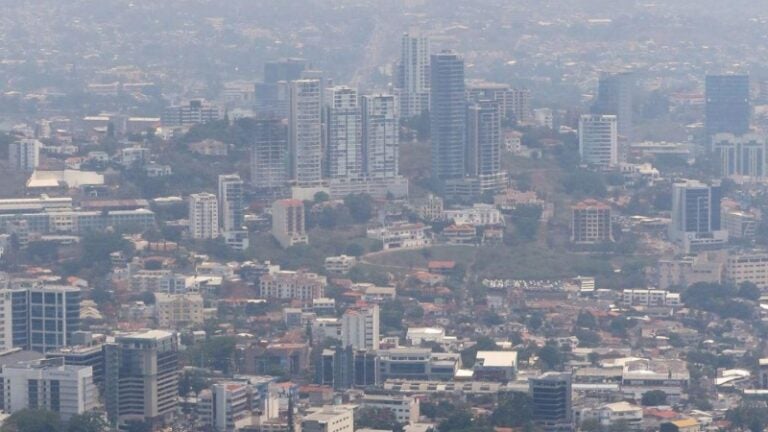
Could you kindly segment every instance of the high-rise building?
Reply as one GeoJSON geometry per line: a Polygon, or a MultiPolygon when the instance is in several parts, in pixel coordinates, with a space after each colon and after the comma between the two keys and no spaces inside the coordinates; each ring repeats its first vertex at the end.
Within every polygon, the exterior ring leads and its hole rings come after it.
{"type": "Polygon", "coordinates": [[[9,157],[10,167],[15,170],[22,171],[33,171],[38,167],[40,151],[42,147],[42,143],[35,139],[21,139],[9,144],[9,157]]]}
{"type": "Polygon", "coordinates": [[[218,237],[219,233],[219,225],[218,202],[217,197],[209,193],[190,194],[189,201],[189,226],[190,234],[193,239],[210,239],[218,237]]]}
{"type": "MultiPolygon", "coordinates": [[[[631,72],[622,72],[624,73],[604,74],[599,78],[597,98],[592,108],[593,114],[615,115],[617,118],[617,124],[619,139],[621,143],[627,143],[632,140],[633,118],[633,105],[634,77],[631,72]]],[[[627,152],[622,150],[627,145],[622,145],[619,151],[619,156],[620,160],[625,160],[627,152]]]]}
{"type": "Polygon", "coordinates": [[[727,242],[728,236],[727,231],[721,228],[721,189],[719,183],[709,185],[693,180],[685,180],[673,184],[671,222],[669,226],[669,238],[683,247],[686,252],[720,246],[727,242]]]}
{"type": "Polygon", "coordinates": [[[401,57],[398,69],[398,77],[397,84],[401,115],[405,118],[417,116],[429,109],[430,87],[430,43],[429,38],[416,32],[405,33],[401,40],[401,57]]]}
{"type": "Polygon", "coordinates": [[[178,342],[176,334],[159,330],[116,337],[115,342],[105,345],[105,392],[104,396],[108,417],[111,423],[122,425],[133,422],[143,422],[148,421],[154,424],[168,424],[174,417],[178,402],[178,342]]]}
{"type": "Polygon", "coordinates": [[[745,177],[753,179],[762,179],[766,177],[766,138],[762,136],[754,134],[748,134],[740,136],[736,136],[728,133],[715,134],[712,140],[712,147],[716,157],[719,157],[720,165],[720,175],[723,177],[745,177]]]}
{"type": "Polygon", "coordinates": [[[210,389],[203,390],[199,396],[198,412],[203,422],[217,432],[232,432],[251,425],[252,416],[250,411],[253,391],[247,383],[235,381],[229,382],[219,382],[212,385],[210,389]]]}
{"type": "Polygon", "coordinates": [[[321,81],[317,79],[304,79],[291,82],[289,125],[289,172],[291,181],[300,186],[316,186],[322,182],[322,133],[321,114],[322,108],[321,81]]]}
{"type": "Polygon", "coordinates": [[[179,329],[199,325],[203,323],[204,319],[203,311],[204,307],[203,297],[199,294],[193,293],[188,293],[170,294],[155,292],[155,318],[159,328],[170,329],[179,329]]]}
{"type": "Polygon", "coordinates": [[[706,103],[705,111],[706,117],[706,132],[708,141],[717,133],[730,133],[741,136],[749,131],[751,114],[749,77],[745,75],[708,75],[705,81],[706,103]]]}
{"type": "Polygon", "coordinates": [[[219,175],[218,180],[218,200],[220,225],[224,239],[229,246],[235,249],[242,250],[247,249],[248,245],[248,232],[244,225],[244,183],[238,174],[231,174],[229,175],[219,175]]]}
{"type": "Polygon", "coordinates": [[[275,201],[272,206],[272,234],[284,249],[297,244],[308,244],[309,240],[306,232],[305,223],[305,210],[303,202],[299,200],[289,199],[275,201]]]}
{"type": "Polygon", "coordinates": [[[509,85],[484,81],[472,80],[467,82],[467,95],[468,99],[473,101],[488,100],[498,101],[500,114],[502,120],[509,120],[519,123],[527,123],[531,121],[531,114],[530,101],[531,95],[530,90],[521,88],[519,89],[513,89],[509,85]]]}
{"type": "Polygon", "coordinates": [[[289,180],[288,170],[289,166],[288,129],[285,121],[278,119],[261,119],[254,122],[254,142],[251,151],[251,184],[256,188],[262,190],[275,190],[285,187],[289,180]]]}
{"type": "Polygon", "coordinates": [[[470,103],[467,112],[467,136],[466,175],[477,179],[480,193],[499,190],[505,185],[506,177],[501,170],[501,149],[502,141],[500,103],[495,100],[481,100],[470,103]]]}
{"type": "Polygon", "coordinates": [[[62,421],[67,421],[73,416],[81,414],[96,408],[98,400],[97,389],[93,381],[93,374],[91,366],[79,366],[65,365],[62,358],[28,361],[3,366],[0,372],[0,390],[3,396],[0,400],[0,404],[5,413],[10,414],[26,409],[43,409],[58,414],[62,421]]]}
{"type": "Polygon", "coordinates": [[[616,166],[619,162],[618,151],[618,142],[617,119],[616,115],[582,115],[579,124],[579,148],[582,163],[602,168],[607,168],[616,166]]]}
{"type": "Polygon", "coordinates": [[[302,73],[307,67],[307,61],[299,58],[286,58],[278,60],[266,62],[264,66],[264,83],[274,84],[283,81],[289,82],[299,79],[302,73]]]}
{"type": "Polygon", "coordinates": [[[533,419],[545,432],[569,432],[574,430],[572,411],[572,394],[571,375],[567,373],[548,372],[537,378],[529,379],[529,388],[533,411],[533,419]]]}
{"type": "Polygon", "coordinates": [[[464,77],[464,61],[456,52],[445,51],[438,54],[432,54],[430,69],[431,79],[430,116],[432,171],[432,177],[440,181],[463,179],[465,174],[466,132],[466,99],[464,77]]]}
{"type": "Polygon", "coordinates": [[[380,332],[379,305],[374,304],[366,304],[349,309],[342,315],[341,326],[341,335],[342,343],[345,347],[350,346],[357,350],[379,350],[380,332]]]}
{"type": "Polygon", "coordinates": [[[609,206],[605,204],[592,199],[581,202],[571,207],[572,215],[572,227],[571,241],[575,243],[585,244],[589,244],[609,242],[613,241],[611,218],[611,210],[609,206]]]}
{"type": "Polygon", "coordinates": [[[332,179],[360,179],[363,175],[363,158],[361,128],[361,117],[358,102],[357,90],[346,86],[336,86],[325,89],[326,117],[326,134],[327,176],[332,179]]]}
{"type": "Polygon", "coordinates": [[[364,173],[371,178],[390,178],[397,177],[399,173],[399,119],[396,96],[390,95],[378,94],[376,95],[366,95],[361,98],[362,110],[362,134],[364,173]]]}
{"type": "Polygon", "coordinates": [[[197,124],[205,123],[221,119],[222,115],[220,108],[205,101],[201,100],[193,100],[184,105],[175,105],[165,108],[162,118],[162,124],[165,126],[191,126],[197,124]]]}

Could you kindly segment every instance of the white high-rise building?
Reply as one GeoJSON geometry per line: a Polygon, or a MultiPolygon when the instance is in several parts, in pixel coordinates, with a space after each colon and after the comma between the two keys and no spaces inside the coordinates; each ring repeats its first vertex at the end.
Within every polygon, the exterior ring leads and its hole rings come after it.
{"type": "Polygon", "coordinates": [[[0,384],[3,397],[1,398],[2,410],[6,413],[11,414],[24,409],[44,409],[57,413],[63,422],[75,415],[82,414],[95,408],[98,400],[97,389],[93,382],[93,371],[91,366],[84,366],[64,365],[64,358],[54,358],[52,359],[23,362],[3,366],[0,375],[0,384]]]}
{"type": "Polygon", "coordinates": [[[618,124],[616,115],[582,115],[579,124],[579,147],[582,163],[604,168],[613,167],[617,165],[619,161],[618,146],[618,124]]]}
{"type": "Polygon", "coordinates": [[[720,158],[720,175],[724,177],[747,178],[759,180],[766,178],[766,137],[755,134],[747,134],[740,136],[727,133],[718,133],[712,139],[713,152],[720,158]]]}
{"type": "Polygon", "coordinates": [[[375,350],[379,349],[380,341],[380,329],[379,306],[374,303],[369,305],[362,305],[348,310],[343,314],[341,326],[342,336],[342,342],[344,346],[351,346],[355,349],[370,349],[375,350]]]}
{"type": "Polygon", "coordinates": [[[364,159],[364,173],[371,178],[390,178],[397,177],[399,173],[399,118],[397,104],[397,98],[392,95],[378,94],[376,95],[366,95],[361,98],[362,108],[362,135],[364,159]]]}
{"type": "Polygon", "coordinates": [[[289,132],[289,169],[291,179],[297,186],[316,186],[322,183],[322,129],[321,118],[322,106],[321,81],[317,79],[303,79],[291,82],[290,95],[289,132]]]}
{"type": "Polygon", "coordinates": [[[693,250],[712,249],[721,246],[728,241],[728,231],[723,229],[721,221],[722,217],[721,212],[722,191],[719,182],[711,185],[694,180],[684,180],[672,184],[672,203],[671,220],[668,230],[668,235],[671,240],[677,243],[688,253],[693,250]]]}
{"type": "Polygon", "coordinates": [[[33,171],[39,166],[39,156],[42,145],[42,143],[35,139],[22,139],[9,144],[9,161],[12,169],[23,171],[33,171]]]}
{"type": "Polygon", "coordinates": [[[220,225],[222,234],[227,244],[234,249],[243,250],[248,248],[248,234],[247,230],[244,226],[244,183],[238,174],[231,174],[229,175],[219,175],[218,180],[218,198],[220,225]]]}
{"type": "Polygon", "coordinates": [[[215,195],[208,193],[190,194],[189,201],[189,224],[190,234],[193,239],[210,239],[218,237],[219,233],[218,224],[219,224],[218,207],[218,201],[215,195]]]}
{"type": "Polygon", "coordinates": [[[332,179],[357,179],[363,176],[363,157],[361,137],[361,118],[358,103],[358,94],[356,89],[344,86],[328,87],[325,94],[326,112],[326,127],[327,137],[326,146],[328,177],[332,179]]]}
{"type": "Polygon", "coordinates": [[[401,42],[401,56],[398,74],[398,93],[400,97],[401,115],[406,118],[417,116],[429,109],[430,85],[430,43],[429,38],[415,31],[403,35],[401,42]]]}
{"type": "Polygon", "coordinates": [[[211,426],[216,432],[231,432],[251,425],[253,419],[250,410],[252,391],[249,385],[244,382],[232,381],[230,382],[219,382],[212,385],[210,390],[203,390],[199,396],[198,412],[204,424],[211,426]]]}
{"type": "Polygon", "coordinates": [[[303,201],[292,199],[276,200],[272,206],[272,234],[284,249],[297,244],[308,244],[309,240],[306,232],[305,223],[305,211],[303,201]]]}

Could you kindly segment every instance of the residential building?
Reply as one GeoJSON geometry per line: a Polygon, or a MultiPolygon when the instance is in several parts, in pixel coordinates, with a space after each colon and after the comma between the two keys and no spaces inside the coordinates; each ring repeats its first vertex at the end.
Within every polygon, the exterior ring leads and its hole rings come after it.
{"type": "Polygon", "coordinates": [[[531,109],[530,105],[531,93],[529,89],[513,89],[509,85],[470,79],[467,83],[467,98],[472,101],[485,100],[491,100],[499,103],[499,110],[500,116],[503,121],[511,121],[520,124],[525,124],[531,122],[531,109]]]}
{"type": "Polygon", "coordinates": [[[617,166],[619,162],[618,145],[618,132],[617,117],[614,115],[582,115],[579,124],[579,150],[582,163],[601,168],[609,168],[617,166]]]}
{"type": "Polygon", "coordinates": [[[42,147],[42,143],[35,139],[25,138],[10,143],[8,147],[8,153],[10,168],[14,170],[30,172],[35,170],[38,166],[40,161],[40,151],[42,147]]]}
{"type": "Polygon", "coordinates": [[[393,379],[422,380],[452,380],[461,365],[460,355],[455,353],[432,353],[431,348],[403,347],[378,351],[379,375],[382,381],[393,379]]]}
{"type": "Polygon", "coordinates": [[[669,238],[678,244],[686,251],[707,249],[721,247],[728,239],[728,232],[722,229],[721,222],[721,190],[719,182],[709,185],[693,180],[684,180],[673,184],[671,222],[669,226],[669,238]]]}
{"type": "Polygon", "coordinates": [[[324,406],[319,410],[305,416],[301,422],[301,432],[354,432],[354,411],[352,407],[346,406],[324,406]]]}
{"type": "Polygon", "coordinates": [[[349,272],[353,266],[357,264],[357,258],[350,256],[345,255],[336,256],[326,257],[324,266],[327,272],[335,274],[345,274],[349,272]]]}
{"type": "Polygon", "coordinates": [[[768,254],[764,253],[734,253],[728,255],[725,267],[725,280],[736,285],[746,282],[750,282],[755,284],[761,289],[768,289],[768,254]]]}
{"type": "Polygon", "coordinates": [[[574,428],[572,414],[572,376],[568,373],[547,372],[539,377],[529,379],[529,390],[531,397],[533,409],[533,419],[544,431],[572,431],[574,428]]]}
{"type": "Polygon", "coordinates": [[[195,326],[203,323],[204,319],[203,311],[204,305],[202,295],[192,293],[174,294],[169,294],[154,292],[155,302],[155,318],[159,328],[168,329],[176,329],[195,326]]]}
{"type": "Polygon", "coordinates": [[[351,346],[356,350],[378,350],[380,343],[380,313],[378,304],[363,304],[349,309],[342,315],[341,322],[341,340],[344,347],[351,346]]]}
{"type": "Polygon", "coordinates": [[[466,163],[466,103],[464,65],[464,59],[454,52],[446,51],[431,56],[430,77],[431,90],[430,99],[430,116],[432,171],[432,176],[439,181],[451,180],[460,180],[464,178],[466,163]]]}
{"type": "Polygon", "coordinates": [[[628,151],[626,144],[632,141],[633,117],[633,109],[634,75],[630,72],[624,72],[620,73],[607,73],[602,75],[599,79],[597,97],[592,108],[593,114],[608,115],[615,115],[617,118],[617,131],[619,136],[619,140],[623,144],[619,150],[619,161],[625,161],[628,151]]]}
{"type": "Polygon", "coordinates": [[[420,403],[419,398],[413,396],[398,394],[386,395],[388,394],[375,394],[365,393],[361,401],[361,406],[365,408],[370,408],[391,411],[398,423],[403,424],[412,424],[418,422],[420,415],[420,403]]]}
{"type": "Polygon", "coordinates": [[[602,428],[610,429],[619,427],[626,431],[637,432],[644,430],[643,419],[643,408],[625,401],[621,401],[602,405],[593,409],[587,409],[583,411],[580,417],[582,421],[587,420],[596,420],[602,428]]]}
{"type": "Polygon", "coordinates": [[[394,95],[376,94],[361,96],[363,169],[366,176],[370,178],[380,178],[391,179],[399,176],[399,140],[400,118],[398,111],[397,99],[394,95]]]}
{"type": "Polygon", "coordinates": [[[296,299],[308,302],[315,298],[319,298],[324,296],[324,292],[327,282],[325,277],[314,273],[299,271],[295,271],[277,270],[261,276],[259,285],[260,289],[260,296],[264,298],[283,299],[296,299]]]}
{"type": "Polygon", "coordinates": [[[749,77],[745,75],[707,75],[705,82],[706,103],[705,108],[706,123],[705,125],[707,142],[717,133],[729,133],[741,136],[749,131],[751,114],[749,77]]]}
{"type": "Polygon", "coordinates": [[[502,114],[499,102],[494,100],[477,100],[470,104],[467,110],[467,118],[466,127],[467,133],[466,174],[477,179],[480,193],[500,191],[506,184],[506,174],[501,169],[501,148],[502,144],[501,127],[502,114]]]}
{"type": "Polygon", "coordinates": [[[435,221],[442,218],[444,209],[444,202],[442,198],[433,194],[429,194],[427,197],[418,202],[415,207],[415,210],[419,217],[427,221],[435,221]]]}
{"type": "Polygon", "coordinates": [[[516,351],[478,351],[473,369],[473,379],[483,381],[506,382],[513,380],[517,371],[517,360],[518,356],[516,351]]]}
{"type": "Polygon", "coordinates": [[[190,100],[187,104],[177,105],[173,105],[165,108],[162,118],[162,124],[165,126],[191,126],[197,124],[205,123],[221,119],[221,112],[218,106],[215,106],[202,100],[190,100]]]}
{"type": "Polygon", "coordinates": [[[105,392],[104,396],[108,417],[112,424],[123,425],[133,422],[149,422],[154,425],[167,424],[174,418],[178,402],[178,342],[177,335],[167,331],[153,330],[143,333],[129,334],[116,337],[114,343],[105,344],[105,392]]]}
{"type": "Polygon", "coordinates": [[[766,178],[766,137],[754,134],[749,134],[738,136],[727,133],[718,133],[712,137],[712,147],[716,157],[719,157],[720,177],[737,178],[735,179],[746,178],[754,180],[760,180],[766,178]]]}
{"type": "Polygon", "coordinates": [[[431,244],[431,239],[427,232],[429,228],[425,225],[420,223],[411,224],[405,223],[391,225],[375,228],[368,228],[366,237],[382,241],[382,246],[383,250],[398,249],[422,248],[431,244]]]}
{"type": "Polygon", "coordinates": [[[186,276],[167,269],[153,270],[142,269],[132,273],[130,277],[132,291],[139,293],[144,292],[161,293],[172,294],[183,293],[187,291],[186,280],[186,276]]]}
{"type": "Polygon", "coordinates": [[[458,225],[485,226],[504,226],[505,222],[503,214],[493,205],[480,203],[468,208],[444,210],[441,215],[443,220],[451,220],[458,225]]]}
{"type": "Polygon", "coordinates": [[[571,207],[572,216],[571,231],[571,241],[575,243],[584,244],[589,244],[609,242],[613,242],[611,212],[610,206],[592,199],[581,202],[571,207]]]}
{"type": "Polygon", "coordinates": [[[683,305],[680,294],[663,290],[645,289],[626,289],[622,291],[622,304],[626,306],[648,306],[652,307],[663,306],[678,307],[683,305]]]}
{"type": "Polygon", "coordinates": [[[194,239],[208,239],[217,238],[219,234],[219,224],[218,201],[216,195],[208,193],[200,193],[190,195],[189,200],[189,226],[190,236],[194,239]]]}
{"type": "Polygon", "coordinates": [[[681,287],[686,287],[695,283],[701,282],[706,283],[719,283],[723,281],[724,275],[725,260],[717,256],[709,256],[715,253],[701,253],[697,255],[689,255],[679,258],[659,261],[658,270],[658,285],[660,289],[666,290],[676,286],[681,287]]]}
{"type": "Polygon", "coordinates": [[[328,177],[332,179],[361,179],[364,173],[361,122],[361,115],[358,103],[358,94],[356,89],[344,86],[325,88],[325,113],[326,130],[325,151],[327,158],[326,168],[328,177]]]}
{"type": "Polygon", "coordinates": [[[412,31],[403,35],[401,39],[401,57],[398,66],[397,86],[398,98],[400,105],[399,111],[404,118],[409,118],[418,116],[429,109],[430,87],[430,41],[428,37],[417,31],[412,31]]]}
{"type": "Polygon", "coordinates": [[[288,127],[286,122],[281,119],[257,119],[254,124],[254,139],[251,151],[251,183],[256,189],[275,190],[285,187],[289,180],[289,162],[288,127]]]}
{"type": "Polygon", "coordinates": [[[73,416],[83,414],[97,407],[98,399],[97,389],[93,381],[93,374],[91,366],[79,366],[65,365],[62,358],[56,358],[21,362],[3,366],[0,375],[0,384],[2,393],[1,404],[4,413],[10,414],[27,409],[43,409],[56,413],[62,421],[67,421],[73,416]]]}
{"type": "Polygon", "coordinates": [[[728,239],[752,239],[756,235],[758,222],[758,218],[754,213],[740,210],[730,209],[723,207],[722,214],[722,222],[726,231],[728,232],[728,239]]]}
{"type": "Polygon", "coordinates": [[[308,244],[309,240],[306,231],[305,224],[306,222],[304,205],[302,201],[293,199],[276,200],[272,206],[272,234],[284,249],[297,244],[308,244]]]}
{"type": "Polygon", "coordinates": [[[220,225],[224,239],[229,246],[238,250],[244,250],[248,248],[248,232],[244,225],[244,183],[236,173],[229,175],[219,175],[218,180],[218,197],[220,225]]]}
{"type": "Polygon", "coordinates": [[[476,226],[472,225],[461,225],[453,224],[444,228],[441,236],[448,244],[455,244],[472,245],[477,243],[478,230],[476,226]]]}
{"type": "Polygon", "coordinates": [[[322,127],[321,120],[322,104],[321,81],[317,79],[302,79],[291,82],[290,86],[289,129],[289,176],[292,182],[299,186],[316,186],[322,182],[322,127]]]}

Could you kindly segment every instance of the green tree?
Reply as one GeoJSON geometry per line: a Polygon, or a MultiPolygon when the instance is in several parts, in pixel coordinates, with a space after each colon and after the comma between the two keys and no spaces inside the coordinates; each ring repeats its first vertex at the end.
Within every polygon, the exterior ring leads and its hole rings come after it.
{"type": "Polygon", "coordinates": [[[12,414],[5,422],[0,429],[0,432],[62,432],[62,425],[58,415],[51,411],[39,409],[23,409],[12,414]]]}
{"type": "Polygon", "coordinates": [[[72,416],[67,423],[66,432],[105,432],[109,430],[109,426],[103,416],[95,412],[87,412],[82,414],[72,416]]]}
{"type": "Polygon", "coordinates": [[[397,432],[403,432],[403,425],[397,422],[396,414],[391,409],[368,407],[364,407],[355,413],[355,430],[362,428],[382,429],[397,432]]]}
{"type": "Polygon", "coordinates": [[[660,390],[652,390],[647,392],[643,393],[641,400],[641,404],[644,406],[651,406],[666,405],[667,401],[667,395],[664,391],[660,390]]]}
{"type": "Polygon", "coordinates": [[[547,370],[559,370],[564,361],[563,354],[558,346],[554,343],[548,342],[545,346],[540,349],[538,355],[542,369],[547,370]]]}
{"type": "Polygon", "coordinates": [[[367,223],[373,215],[373,201],[370,195],[364,194],[352,194],[344,197],[344,205],[348,208],[354,222],[359,223],[367,223]]]}
{"type": "Polygon", "coordinates": [[[462,363],[465,368],[470,368],[474,365],[478,351],[494,351],[499,350],[498,345],[493,340],[486,336],[480,336],[474,345],[460,352],[461,355],[462,363]]]}
{"type": "Polygon", "coordinates": [[[765,403],[742,403],[741,405],[726,412],[726,417],[732,424],[735,427],[748,429],[753,432],[763,432],[768,424],[768,408],[765,403]]]}
{"type": "Polygon", "coordinates": [[[521,238],[528,241],[533,240],[536,238],[540,224],[540,220],[542,215],[542,207],[537,205],[519,205],[510,213],[511,220],[516,230],[516,234],[521,238]]]}
{"type": "Polygon", "coordinates": [[[530,397],[527,393],[517,392],[500,393],[498,405],[491,415],[490,420],[493,425],[499,427],[513,428],[530,427],[533,421],[533,414],[532,401],[530,397]]]}

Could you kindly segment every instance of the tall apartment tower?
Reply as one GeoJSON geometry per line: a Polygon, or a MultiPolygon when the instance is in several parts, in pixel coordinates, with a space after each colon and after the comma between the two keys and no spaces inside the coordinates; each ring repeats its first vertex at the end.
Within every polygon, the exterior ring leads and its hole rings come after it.
{"type": "Polygon", "coordinates": [[[361,98],[362,121],[363,163],[363,169],[366,176],[372,178],[393,178],[399,175],[399,119],[397,98],[393,95],[376,94],[378,95],[366,95],[361,98]]]}
{"type": "Polygon", "coordinates": [[[583,163],[602,168],[607,168],[616,166],[619,162],[618,147],[618,124],[616,115],[582,115],[579,124],[579,147],[582,164],[583,163]]]}
{"type": "Polygon", "coordinates": [[[219,175],[218,180],[218,199],[220,226],[226,242],[229,246],[235,249],[242,250],[247,249],[248,245],[248,233],[244,226],[244,183],[238,174],[231,174],[229,175],[219,175]]]}
{"type": "MultiPolygon", "coordinates": [[[[615,115],[617,118],[617,124],[619,139],[622,143],[627,143],[632,140],[633,118],[633,103],[634,77],[631,72],[622,72],[624,73],[604,74],[599,78],[597,98],[592,108],[593,114],[615,115]]],[[[627,152],[620,149],[619,154],[621,160],[624,160],[627,152]]]]}
{"type": "Polygon", "coordinates": [[[154,425],[168,424],[173,418],[178,404],[178,342],[176,334],[158,329],[142,333],[118,336],[113,343],[105,344],[105,392],[104,396],[109,421],[115,425],[124,425],[128,423],[149,421],[154,425]]]}
{"type": "Polygon", "coordinates": [[[397,84],[401,115],[405,118],[417,116],[429,109],[430,87],[430,43],[429,38],[416,32],[403,34],[401,42],[401,58],[399,63],[397,84]]]}
{"type": "Polygon", "coordinates": [[[611,218],[611,210],[609,206],[605,204],[592,199],[580,202],[571,208],[572,214],[572,222],[571,226],[572,230],[571,241],[575,243],[584,244],[589,244],[609,242],[613,241],[611,218]]]}
{"type": "Polygon", "coordinates": [[[537,378],[529,379],[529,390],[531,395],[534,421],[545,431],[572,431],[574,427],[572,412],[572,376],[567,373],[548,372],[537,378]]]}
{"type": "Polygon", "coordinates": [[[357,90],[346,86],[336,86],[325,89],[326,117],[326,134],[327,174],[330,179],[360,179],[363,175],[363,158],[361,130],[361,116],[359,107],[357,90]]]}
{"type": "Polygon", "coordinates": [[[39,156],[42,145],[42,143],[35,139],[22,139],[9,144],[9,160],[11,168],[18,171],[33,171],[39,166],[39,156]]]}
{"type": "Polygon", "coordinates": [[[755,134],[748,134],[741,136],[737,136],[727,133],[718,133],[712,139],[712,146],[715,156],[720,160],[720,177],[738,177],[754,179],[762,179],[766,177],[766,137],[755,134]]]}
{"type": "Polygon", "coordinates": [[[502,140],[500,102],[493,100],[481,100],[470,103],[467,112],[467,141],[466,164],[466,174],[478,180],[480,193],[499,190],[504,186],[506,177],[501,170],[501,150],[502,140]]]}
{"type": "Polygon", "coordinates": [[[356,350],[378,350],[380,339],[380,319],[379,306],[375,304],[356,306],[348,310],[342,315],[341,330],[342,345],[346,347],[350,346],[356,350]]]}
{"type": "Polygon", "coordinates": [[[322,165],[322,125],[321,120],[322,108],[321,81],[317,79],[303,79],[293,81],[290,88],[289,131],[289,169],[290,181],[299,186],[315,186],[321,183],[323,170],[322,165]]]}
{"type": "Polygon", "coordinates": [[[464,76],[464,61],[456,52],[445,51],[431,56],[430,73],[431,94],[430,101],[430,122],[432,142],[431,154],[432,162],[432,177],[440,181],[462,179],[465,173],[466,133],[466,100],[464,76]]]}
{"type": "Polygon", "coordinates": [[[749,131],[751,114],[750,101],[750,90],[749,77],[745,75],[708,75],[705,81],[706,103],[705,107],[707,142],[717,133],[730,133],[741,136],[749,131]]]}
{"type": "Polygon", "coordinates": [[[721,218],[721,188],[719,182],[709,185],[693,180],[685,180],[673,184],[671,222],[669,226],[669,238],[683,247],[686,252],[703,249],[717,247],[727,242],[728,236],[727,231],[722,229],[721,218]]]}
{"type": "Polygon", "coordinates": [[[292,199],[276,200],[272,206],[272,234],[284,249],[297,244],[307,244],[309,240],[306,232],[305,223],[305,211],[303,201],[292,199]]]}
{"type": "Polygon", "coordinates": [[[251,183],[257,190],[277,190],[286,186],[289,180],[288,171],[289,164],[288,157],[289,153],[288,142],[288,128],[286,122],[280,119],[260,119],[255,121],[254,140],[251,150],[251,183]]]}
{"type": "Polygon", "coordinates": [[[189,222],[190,236],[194,239],[210,239],[217,238],[219,234],[219,224],[218,201],[216,195],[208,193],[190,194],[189,201],[189,222]]]}

